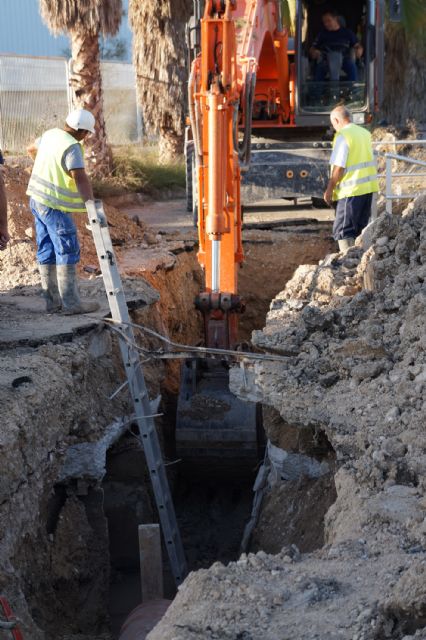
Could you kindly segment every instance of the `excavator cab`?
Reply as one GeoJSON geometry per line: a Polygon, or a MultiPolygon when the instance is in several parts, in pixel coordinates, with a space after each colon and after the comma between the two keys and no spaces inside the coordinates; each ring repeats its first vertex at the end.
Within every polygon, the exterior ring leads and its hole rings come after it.
{"type": "Polygon", "coordinates": [[[327,3],[316,0],[297,0],[297,6],[295,30],[295,50],[296,90],[298,98],[295,110],[295,126],[315,126],[328,125],[328,114],[338,104],[344,104],[352,111],[355,124],[368,124],[381,99],[383,83],[383,41],[384,7],[383,0],[354,0],[350,3],[339,0],[333,3],[333,10],[327,3]],[[339,36],[335,35],[338,28],[339,36]]]}
{"type": "MultiPolygon", "coordinates": [[[[329,3],[325,0],[276,0],[277,14],[276,30],[283,28],[287,35],[287,45],[277,58],[274,39],[267,35],[256,60],[256,80],[248,123],[244,107],[239,109],[239,128],[241,133],[251,126],[251,160],[241,173],[241,195],[243,205],[280,198],[294,198],[310,196],[314,200],[321,198],[328,175],[328,164],[332,135],[329,118],[330,111],[339,104],[344,104],[351,110],[355,124],[368,125],[381,104],[383,95],[384,55],[384,28],[385,0],[354,0],[350,3],[340,0],[329,3]],[[317,38],[325,31],[324,14],[330,11],[332,6],[340,26],[354,36],[346,43],[327,42],[327,37],[317,38]],[[279,85],[280,68],[278,62],[280,55],[287,70],[288,95],[283,99],[279,85]],[[319,44],[321,60],[314,59],[312,50],[315,44],[319,44]],[[282,108],[288,99],[288,108],[282,108]]],[[[195,226],[198,222],[199,201],[192,131],[188,126],[185,149],[187,164],[187,209],[192,212],[195,226]]],[[[193,17],[188,25],[187,38],[190,63],[203,54],[201,50],[201,21],[205,1],[195,0],[193,17]]],[[[244,24],[246,7],[254,5],[246,0],[234,0],[236,26],[244,24]]],[[[400,8],[402,0],[392,0],[390,8],[396,16],[395,4],[400,8]]],[[[264,7],[273,3],[269,0],[264,7]]]]}

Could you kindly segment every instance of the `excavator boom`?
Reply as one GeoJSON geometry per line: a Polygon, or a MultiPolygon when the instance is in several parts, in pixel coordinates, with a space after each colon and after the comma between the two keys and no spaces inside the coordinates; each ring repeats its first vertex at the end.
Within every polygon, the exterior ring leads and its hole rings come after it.
{"type": "Polygon", "coordinates": [[[241,173],[249,164],[252,115],[255,89],[267,92],[283,119],[288,119],[290,114],[289,73],[287,50],[287,34],[281,23],[280,0],[209,0],[205,6],[204,16],[201,20],[201,53],[193,62],[189,86],[190,115],[194,141],[198,187],[198,205],[199,261],[205,272],[205,291],[200,294],[197,305],[204,316],[206,345],[223,348],[234,348],[238,342],[237,317],[244,307],[238,295],[238,269],[244,259],[241,232],[242,225],[240,189],[241,173]],[[260,68],[262,78],[256,78],[260,68]]]}
{"type": "MultiPolygon", "coordinates": [[[[287,51],[287,34],[281,23],[280,0],[207,0],[201,24],[200,52],[193,62],[189,82],[189,100],[197,179],[198,205],[199,261],[204,270],[205,287],[196,300],[196,305],[204,317],[205,346],[226,349],[236,349],[238,344],[238,316],[245,308],[238,292],[238,270],[243,261],[241,200],[240,193],[241,172],[249,165],[252,116],[256,87],[267,94],[269,103],[283,121],[290,118],[289,71],[287,51]]],[[[208,459],[220,460],[222,470],[229,460],[232,468],[253,467],[259,455],[260,420],[257,404],[238,400],[229,390],[229,376],[226,362],[189,362],[184,365],[178,407],[176,437],[178,454],[185,460],[190,460],[192,471],[197,463],[204,467],[208,459]]]]}

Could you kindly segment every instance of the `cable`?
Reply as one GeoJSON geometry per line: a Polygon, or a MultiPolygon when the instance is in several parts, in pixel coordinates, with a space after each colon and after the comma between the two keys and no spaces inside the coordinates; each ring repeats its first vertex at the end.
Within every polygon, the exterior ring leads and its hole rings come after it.
{"type": "Polygon", "coordinates": [[[273,361],[287,363],[287,356],[283,356],[270,354],[260,354],[249,352],[196,346],[181,344],[177,343],[149,328],[132,322],[118,322],[108,318],[101,319],[116,332],[129,344],[136,347],[140,351],[154,358],[166,359],[169,358],[187,358],[195,354],[207,357],[212,357],[219,356],[227,358],[245,359],[256,361],[273,361]],[[152,351],[135,344],[119,327],[113,325],[121,325],[133,327],[149,335],[158,339],[173,348],[179,349],[176,351],[152,351]]]}

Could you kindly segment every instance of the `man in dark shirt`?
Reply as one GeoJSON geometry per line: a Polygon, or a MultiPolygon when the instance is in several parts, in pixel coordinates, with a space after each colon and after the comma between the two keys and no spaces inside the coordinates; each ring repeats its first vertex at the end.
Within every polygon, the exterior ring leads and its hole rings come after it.
{"type": "Polygon", "coordinates": [[[356,36],[351,30],[341,26],[337,12],[332,11],[328,11],[321,16],[324,27],[319,33],[313,42],[309,52],[311,58],[316,62],[314,74],[314,81],[324,81],[328,73],[330,81],[338,81],[340,76],[340,71],[343,70],[346,74],[348,81],[357,81],[357,72],[355,63],[351,56],[351,49],[353,49],[357,58],[362,57],[363,49],[356,36]]]}

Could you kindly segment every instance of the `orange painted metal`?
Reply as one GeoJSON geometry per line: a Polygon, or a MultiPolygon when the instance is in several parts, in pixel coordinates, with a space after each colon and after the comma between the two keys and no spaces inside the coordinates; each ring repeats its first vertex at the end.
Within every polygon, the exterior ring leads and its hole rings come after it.
{"type": "MultiPolygon", "coordinates": [[[[193,113],[198,114],[194,140],[198,140],[197,156],[199,253],[198,258],[205,272],[205,292],[209,294],[215,281],[213,270],[212,241],[220,242],[219,293],[236,294],[238,290],[238,269],[244,258],[241,229],[242,225],[240,191],[240,162],[235,140],[240,126],[249,126],[246,95],[251,89],[252,78],[256,75],[255,96],[263,94],[277,118],[267,126],[292,126],[292,108],[290,86],[290,74],[287,47],[287,33],[279,23],[279,0],[207,0],[201,26],[201,52],[193,64],[190,103],[194,106],[193,113]]],[[[225,311],[230,332],[227,346],[235,346],[238,330],[236,312],[225,311]]],[[[210,313],[211,322],[219,321],[220,309],[210,313]]]]}
{"type": "Polygon", "coordinates": [[[208,201],[206,225],[205,230],[210,239],[218,238],[229,230],[229,218],[226,213],[226,161],[226,144],[227,108],[226,99],[218,86],[214,85],[207,98],[208,144],[208,201]]]}

